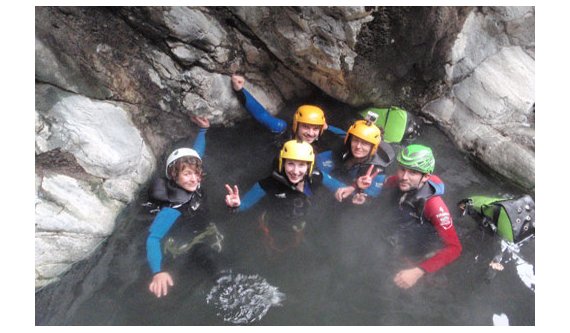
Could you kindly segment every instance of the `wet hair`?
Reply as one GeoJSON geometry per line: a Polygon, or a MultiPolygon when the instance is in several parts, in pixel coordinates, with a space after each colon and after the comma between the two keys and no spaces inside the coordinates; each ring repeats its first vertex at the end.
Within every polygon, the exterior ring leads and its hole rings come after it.
{"type": "Polygon", "coordinates": [[[169,165],[168,169],[168,173],[171,179],[175,181],[180,173],[187,167],[192,169],[196,171],[201,177],[204,176],[202,165],[202,161],[196,157],[190,156],[186,156],[178,159],[169,165]]]}

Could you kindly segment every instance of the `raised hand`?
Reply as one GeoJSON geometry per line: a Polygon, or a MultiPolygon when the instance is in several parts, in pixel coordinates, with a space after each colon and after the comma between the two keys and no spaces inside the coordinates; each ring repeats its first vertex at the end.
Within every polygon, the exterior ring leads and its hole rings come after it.
{"type": "Polygon", "coordinates": [[[234,185],[233,188],[228,185],[229,184],[225,184],[225,187],[228,194],[225,197],[225,201],[227,206],[230,207],[238,207],[242,204],[241,203],[239,195],[239,190],[237,186],[238,185],[234,185]]]}
{"type": "Polygon", "coordinates": [[[210,123],[209,121],[206,117],[200,116],[192,116],[191,119],[198,127],[203,128],[208,128],[210,127],[210,123]]]}
{"type": "Polygon", "coordinates": [[[374,165],[370,165],[369,169],[368,169],[366,174],[357,178],[356,183],[358,187],[360,190],[364,190],[371,186],[373,178],[374,179],[381,171],[378,167],[374,173],[371,173],[375,166],[374,165]]]}
{"type": "Polygon", "coordinates": [[[245,79],[243,76],[235,74],[234,73],[231,77],[232,88],[237,91],[239,91],[243,89],[245,83],[245,79]]]}

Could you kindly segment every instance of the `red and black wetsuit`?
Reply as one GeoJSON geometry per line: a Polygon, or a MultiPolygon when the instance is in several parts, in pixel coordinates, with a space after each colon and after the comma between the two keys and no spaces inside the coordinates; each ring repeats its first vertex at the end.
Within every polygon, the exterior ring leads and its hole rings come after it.
{"type": "Polygon", "coordinates": [[[427,272],[434,272],[446,266],[458,258],[462,250],[462,247],[453,224],[452,218],[448,208],[441,197],[445,186],[439,177],[432,175],[421,189],[409,192],[401,192],[398,188],[398,180],[396,176],[392,176],[387,179],[384,186],[385,190],[390,189],[396,193],[400,199],[400,210],[408,217],[412,217],[417,221],[422,224],[427,221],[435,228],[440,239],[443,243],[444,247],[437,250],[435,254],[416,265],[427,272]]]}

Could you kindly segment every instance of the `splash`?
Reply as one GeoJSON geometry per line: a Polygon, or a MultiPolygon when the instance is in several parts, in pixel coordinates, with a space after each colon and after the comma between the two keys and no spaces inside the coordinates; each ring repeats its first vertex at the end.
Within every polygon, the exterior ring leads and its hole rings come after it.
{"type": "Polygon", "coordinates": [[[213,305],[217,310],[217,315],[223,318],[224,321],[236,324],[247,324],[261,320],[272,306],[281,306],[281,302],[285,299],[285,294],[281,293],[278,288],[271,285],[263,278],[258,275],[252,275],[234,274],[230,271],[224,272],[221,277],[217,279],[216,284],[211,290],[206,299],[206,302],[213,305]]]}

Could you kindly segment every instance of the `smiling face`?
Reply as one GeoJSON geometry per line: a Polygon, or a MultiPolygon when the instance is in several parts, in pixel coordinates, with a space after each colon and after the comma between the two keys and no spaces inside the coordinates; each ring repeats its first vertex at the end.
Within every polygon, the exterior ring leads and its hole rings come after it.
{"type": "Polygon", "coordinates": [[[185,190],[189,192],[196,191],[201,181],[201,175],[196,169],[193,165],[184,164],[181,170],[178,174],[175,180],[176,184],[185,190]]]}
{"type": "Polygon", "coordinates": [[[350,146],[352,155],[357,159],[360,159],[365,158],[369,156],[373,146],[372,143],[363,140],[353,135],[352,136],[350,142],[350,146]]]}
{"type": "Polygon", "coordinates": [[[292,184],[296,184],[302,181],[307,174],[309,167],[309,162],[296,160],[286,159],[284,165],[284,170],[285,174],[288,179],[292,184]]]}
{"type": "Polygon", "coordinates": [[[402,166],[399,166],[396,174],[398,179],[398,184],[399,188],[402,192],[406,192],[417,189],[423,186],[423,185],[429,178],[430,174],[424,174],[418,171],[408,169],[402,166]]]}
{"type": "Polygon", "coordinates": [[[322,125],[314,125],[303,123],[299,123],[298,126],[296,133],[296,138],[308,143],[311,144],[316,140],[319,138],[320,133],[322,129],[322,125]]]}

